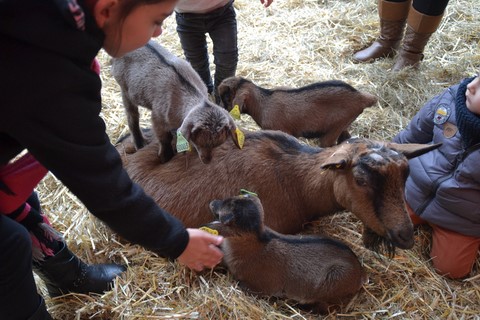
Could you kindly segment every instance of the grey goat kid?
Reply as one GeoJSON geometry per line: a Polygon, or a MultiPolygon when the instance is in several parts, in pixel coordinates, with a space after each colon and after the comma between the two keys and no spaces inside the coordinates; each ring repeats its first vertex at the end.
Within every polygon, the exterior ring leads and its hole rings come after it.
{"type": "Polygon", "coordinates": [[[206,86],[196,72],[187,61],[176,56],[154,41],[150,41],[145,46],[127,54],[120,58],[113,58],[111,72],[121,88],[123,101],[128,121],[128,125],[134,141],[135,149],[141,149],[145,144],[145,139],[140,129],[139,120],[140,116],[138,107],[142,106],[151,110],[152,126],[155,132],[154,136],[159,142],[158,156],[161,163],[165,163],[174,155],[175,151],[171,144],[178,127],[181,135],[193,145],[204,163],[208,163],[211,159],[211,153],[212,149],[223,143],[228,137],[232,137],[238,146],[236,126],[232,117],[222,108],[209,101],[206,86]]]}

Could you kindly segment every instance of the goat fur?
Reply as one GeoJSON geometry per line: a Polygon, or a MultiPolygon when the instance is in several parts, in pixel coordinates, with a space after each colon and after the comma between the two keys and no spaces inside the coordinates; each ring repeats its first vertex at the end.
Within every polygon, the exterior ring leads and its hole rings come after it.
{"type": "Polygon", "coordinates": [[[405,208],[404,187],[408,172],[408,159],[435,149],[439,145],[399,144],[362,139],[351,139],[330,148],[312,147],[301,143],[295,138],[280,131],[259,130],[254,132],[245,132],[245,143],[243,149],[236,148],[230,140],[215,149],[212,163],[204,167],[193,153],[176,156],[165,165],[158,165],[156,158],[156,144],[150,144],[133,154],[127,154],[122,151],[131,142],[127,139],[117,146],[130,177],[142,187],[163,208],[181,220],[188,227],[199,227],[211,221],[209,202],[215,199],[224,199],[235,195],[243,188],[256,193],[261,197],[265,213],[265,224],[276,231],[283,233],[296,233],[302,230],[304,225],[321,217],[345,210],[350,211],[362,221],[364,226],[364,242],[367,247],[377,250],[384,243],[389,254],[396,247],[405,249],[413,247],[413,227],[405,208]]]}
{"type": "Polygon", "coordinates": [[[152,126],[155,132],[155,136],[159,142],[158,154],[161,164],[166,162],[175,154],[175,148],[172,148],[172,132],[179,128],[184,137],[194,146],[203,162],[208,163],[211,159],[211,150],[221,144],[230,136],[238,144],[236,133],[236,126],[232,117],[221,107],[209,101],[207,89],[200,77],[187,61],[176,56],[154,41],[149,41],[148,44],[119,58],[113,58],[111,72],[121,88],[123,102],[127,117],[129,128],[134,140],[135,149],[141,149],[145,144],[145,138],[140,130],[139,121],[140,116],[138,107],[142,106],[151,110],[152,126]]]}
{"type": "Polygon", "coordinates": [[[334,80],[314,83],[300,88],[292,88],[280,87],[272,89],[263,88],[242,77],[231,77],[222,81],[218,88],[218,93],[225,108],[230,111],[238,104],[241,113],[249,114],[262,129],[280,130],[296,137],[317,138],[321,147],[329,147],[350,138],[349,128],[352,122],[362,113],[364,109],[373,105],[377,102],[377,98],[369,93],[359,91],[350,85],[342,81],[334,80]]]}
{"type": "Polygon", "coordinates": [[[210,208],[219,221],[207,225],[225,237],[221,247],[224,254],[223,263],[241,286],[256,294],[291,299],[320,313],[327,313],[333,308],[338,308],[347,304],[358,292],[367,280],[367,276],[354,252],[345,244],[332,238],[310,235],[285,235],[278,233],[264,225],[263,218],[264,214],[262,205],[258,197],[250,195],[242,195],[220,200],[215,200],[210,203],[210,208]]]}

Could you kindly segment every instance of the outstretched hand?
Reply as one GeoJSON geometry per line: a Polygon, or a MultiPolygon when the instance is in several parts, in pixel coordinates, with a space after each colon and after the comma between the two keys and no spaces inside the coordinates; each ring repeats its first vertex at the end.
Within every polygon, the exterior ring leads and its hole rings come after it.
{"type": "Polygon", "coordinates": [[[189,234],[189,241],[183,253],[178,257],[178,261],[182,264],[186,265],[187,267],[196,271],[202,271],[205,267],[209,268],[213,268],[220,263],[223,257],[223,252],[217,247],[223,242],[223,237],[214,235],[198,229],[192,229],[188,228],[187,231],[189,234]]]}
{"type": "Polygon", "coordinates": [[[268,6],[269,8],[270,4],[274,1],[272,0],[260,0],[260,1],[266,9],[268,6]]]}

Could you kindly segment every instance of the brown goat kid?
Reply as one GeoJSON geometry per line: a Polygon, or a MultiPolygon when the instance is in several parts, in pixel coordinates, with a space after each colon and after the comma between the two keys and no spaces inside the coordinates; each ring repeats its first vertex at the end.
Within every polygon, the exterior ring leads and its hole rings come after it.
{"type": "MultiPolygon", "coordinates": [[[[204,166],[195,155],[188,154],[184,157],[175,157],[164,165],[158,165],[156,158],[156,144],[151,144],[133,154],[123,154],[124,165],[132,179],[143,187],[161,207],[180,219],[188,227],[198,227],[207,223],[212,219],[208,205],[211,200],[227,198],[237,194],[243,188],[256,193],[262,198],[266,225],[280,233],[296,233],[302,230],[304,224],[340,211],[349,210],[364,223],[364,243],[368,248],[379,249],[384,245],[390,254],[395,247],[404,248],[413,247],[413,226],[405,209],[404,186],[408,173],[408,160],[438,147],[437,145],[408,144],[398,144],[374,141],[366,139],[352,139],[333,147],[323,149],[302,144],[295,138],[280,131],[259,130],[255,132],[246,132],[243,150],[236,148],[229,140],[214,150],[214,156],[210,165],[204,166]]],[[[122,155],[123,146],[117,145],[122,155]]]]}
{"type": "Polygon", "coordinates": [[[358,292],[366,281],[367,277],[357,257],[347,245],[333,239],[319,236],[300,236],[280,234],[265,226],[263,220],[264,212],[259,198],[251,195],[243,195],[221,200],[215,200],[210,203],[210,208],[220,222],[208,224],[211,228],[218,230],[219,234],[225,237],[221,247],[224,254],[223,263],[241,286],[256,294],[291,299],[311,308],[317,313],[328,313],[332,309],[346,305],[358,292]]]}
{"type": "Polygon", "coordinates": [[[236,127],[233,119],[226,110],[209,101],[206,86],[196,72],[188,62],[174,55],[153,40],[148,44],[121,57],[112,59],[112,74],[120,86],[129,127],[136,149],[140,149],[146,144],[139,125],[139,105],[151,110],[152,126],[159,144],[158,149],[158,157],[161,163],[167,162],[175,153],[175,149],[172,145],[172,132],[179,128],[183,136],[194,146],[203,162],[208,164],[211,159],[211,150],[224,142],[230,136],[237,144],[236,127]]]}
{"type": "Polygon", "coordinates": [[[241,113],[249,114],[262,129],[275,130],[280,130],[296,137],[318,138],[320,147],[329,147],[350,138],[349,129],[352,122],[362,113],[364,109],[373,105],[377,102],[377,98],[370,94],[359,91],[343,81],[328,81],[315,83],[299,88],[283,88],[265,89],[242,77],[231,77],[224,80],[219,86],[218,91],[224,107],[230,112],[238,104],[241,113]]]}

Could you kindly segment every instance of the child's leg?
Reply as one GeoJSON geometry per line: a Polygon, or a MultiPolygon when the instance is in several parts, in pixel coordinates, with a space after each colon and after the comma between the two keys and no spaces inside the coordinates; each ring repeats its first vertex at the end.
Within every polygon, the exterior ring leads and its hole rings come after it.
{"type": "Polygon", "coordinates": [[[176,13],[177,31],[184,54],[186,59],[198,73],[206,85],[209,93],[213,93],[213,83],[210,72],[208,50],[206,36],[207,28],[206,30],[205,20],[201,15],[185,13],[176,13]]]}
{"type": "Polygon", "coordinates": [[[237,26],[236,15],[232,2],[223,9],[225,9],[220,16],[211,20],[209,26],[208,31],[213,43],[213,51],[215,68],[214,85],[216,94],[216,89],[225,78],[235,76],[238,60],[237,31],[237,26]]]}
{"type": "Polygon", "coordinates": [[[450,278],[455,279],[466,277],[471,271],[480,248],[480,238],[464,235],[445,229],[435,225],[432,225],[432,246],[430,254],[434,268],[439,274],[444,275],[450,278]]]}
{"type": "Polygon", "coordinates": [[[415,214],[411,207],[410,207],[408,203],[406,203],[406,209],[412,222],[415,226],[423,224],[426,224],[427,222],[419,217],[419,216],[415,214]]]}
{"type": "MultiPolygon", "coordinates": [[[[31,250],[32,246],[29,233],[23,226],[2,214],[0,214],[0,313],[0,319],[29,319],[42,305],[42,298],[38,294],[32,271],[32,254],[31,250]]],[[[43,304],[43,314],[47,313],[43,304]]]]}

